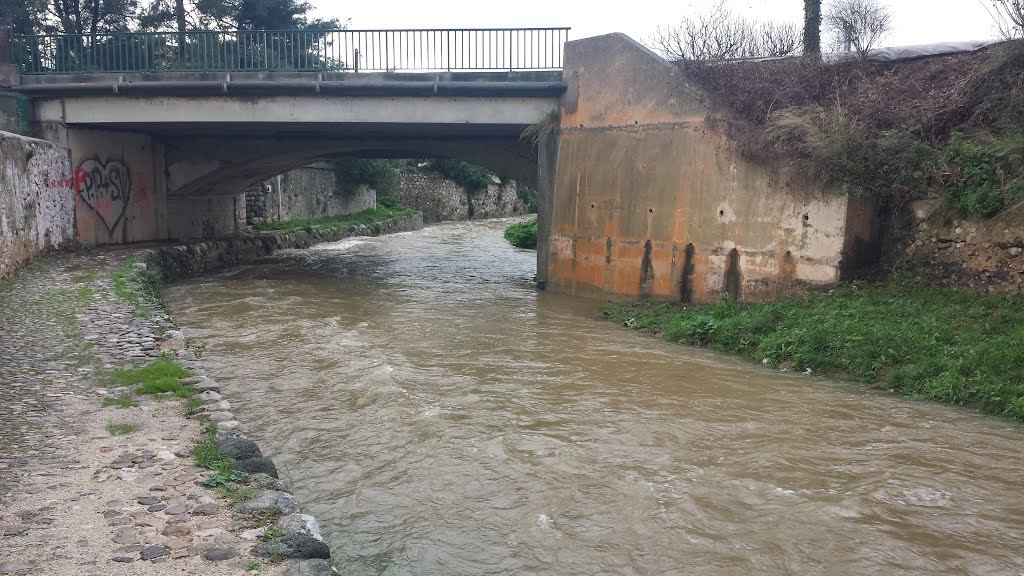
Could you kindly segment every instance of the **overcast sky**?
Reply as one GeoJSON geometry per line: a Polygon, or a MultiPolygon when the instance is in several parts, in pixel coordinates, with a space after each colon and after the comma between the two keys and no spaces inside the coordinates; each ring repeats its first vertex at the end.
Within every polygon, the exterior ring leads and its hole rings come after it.
{"type": "MultiPolygon", "coordinates": [[[[435,0],[391,0],[363,1],[312,0],[317,17],[351,19],[350,28],[436,28],[569,26],[571,40],[613,32],[623,32],[640,41],[647,40],[658,26],[678,22],[686,13],[705,11],[716,0],[668,1],[642,0],[601,0],[582,2],[570,0],[435,0]]],[[[990,17],[979,0],[880,0],[892,10],[894,32],[882,42],[888,46],[949,41],[987,39],[995,36],[990,17]]],[[[730,4],[736,12],[752,19],[802,22],[802,0],[732,0],[730,4]]]]}

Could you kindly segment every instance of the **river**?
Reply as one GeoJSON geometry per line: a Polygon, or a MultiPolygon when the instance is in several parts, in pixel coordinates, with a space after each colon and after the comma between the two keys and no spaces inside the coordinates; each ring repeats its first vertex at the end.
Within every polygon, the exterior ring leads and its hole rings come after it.
{"type": "Polygon", "coordinates": [[[500,233],[507,221],[444,224],[394,236],[353,239],[300,251],[283,251],[257,265],[236,267],[169,287],[164,296],[185,333],[207,343],[203,360],[251,435],[275,461],[305,508],[320,520],[326,539],[347,574],[428,575],[981,574],[1024,574],[1024,436],[1016,425],[957,409],[904,399],[839,383],[782,372],[711,352],[668,344],[598,319],[594,303],[534,290],[535,254],[507,246],[500,233]]]}

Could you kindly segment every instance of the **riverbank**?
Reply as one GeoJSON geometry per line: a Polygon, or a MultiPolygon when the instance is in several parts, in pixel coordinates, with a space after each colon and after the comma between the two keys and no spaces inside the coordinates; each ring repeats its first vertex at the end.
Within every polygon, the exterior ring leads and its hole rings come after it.
{"type": "Polygon", "coordinates": [[[84,253],[67,253],[39,260],[0,286],[0,574],[113,575],[202,573],[207,574],[333,574],[315,519],[299,513],[299,507],[255,443],[245,438],[215,380],[207,377],[201,359],[202,343],[192,344],[178,331],[158,298],[159,282],[199,274],[224,265],[253,260],[283,248],[304,248],[318,242],[420,229],[423,221],[416,213],[350,226],[306,229],[156,248],[113,248],[84,253]]]}
{"type": "Polygon", "coordinates": [[[602,314],[630,328],[661,336],[672,342],[701,346],[732,353],[787,370],[833,376],[902,394],[957,405],[966,405],[1019,421],[1024,420],[1024,308],[1017,297],[988,295],[926,285],[923,281],[903,278],[883,285],[848,284],[827,292],[769,303],[742,303],[730,300],[707,307],[685,307],[655,300],[602,306],[602,314]]]}
{"type": "Polygon", "coordinates": [[[287,567],[252,554],[252,521],[205,484],[214,474],[197,466],[190,452],[202,434],[200,420],[187,417],[182,400],[165,400],[166,394],[144,393],[112,378],[121,368],[142,364],[172,353],[189,372],[200,374],[202,367],[183,343],[166,313],[118,271],[132,266],[132,249],[84,254],[64,254],[38,262],[0,287],[0,351],[2,443],[0,447],[0,574],[94,575],[177,574],[186,571],[223,575],[240,573],[283,574],[287,567]]]}

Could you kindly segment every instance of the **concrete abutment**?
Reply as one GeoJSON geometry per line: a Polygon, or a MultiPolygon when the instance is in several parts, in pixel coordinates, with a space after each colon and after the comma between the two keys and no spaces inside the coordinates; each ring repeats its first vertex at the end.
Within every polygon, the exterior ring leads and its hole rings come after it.
{"type": "Polygon", "coordinates": [[[874,243],[876,217],[871,203],[809,181],[786,166],[757,166],[739,155],[736,144],[712,120],[706,97],[688,81],[681,70],[624,35],[614,34],[567,43],[563,78],[568,87],[561,104],[560,125],[554,157],[552,192],[542,204],[538,261],[540,276],[550,289],[578,295],[669,298],[676,301],[713,302],[725,293],[744,300],[771,300],[800,292],[810,286],[827,286],[840,281],[840,268],[860,258],[874,243]]]}

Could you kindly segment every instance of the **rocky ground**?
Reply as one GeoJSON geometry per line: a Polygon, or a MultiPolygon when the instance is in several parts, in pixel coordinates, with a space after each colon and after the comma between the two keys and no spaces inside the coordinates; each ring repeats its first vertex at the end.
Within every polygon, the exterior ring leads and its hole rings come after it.
{"type": "Polygon", "coordinates": [[[136,258],[133,250],[117,250],[87,254],[68,254],[46,259],[0,285],[0,574],[80,575],[237,574],[332,574],[323,558],[330,555],[311,516],[302,515],[280,481],[261,473],[248,476],[241,488],[230,491],[204,485],[215,473],[198,466],[190,453],[203,436],[204,420],[220,421],[219,447],[237,459],[236,468],[274,474],[273,464],[260,456],[258,447],[239,433],[228,402],[220,397],[216,383],[202,375],[202,365],[157,302],[146,298],[139,285],[123,284],[115,291],[114,273],[136,258]],[[169,352],[194,375],[184,381],[202,391],[188,408],[181,398],[131,394],[131,390],[108,388],[109,375],[118,368],[140,365],[169,352]],[[104,406],[104,399],[131,397],[128,407],[104,406]]]}

